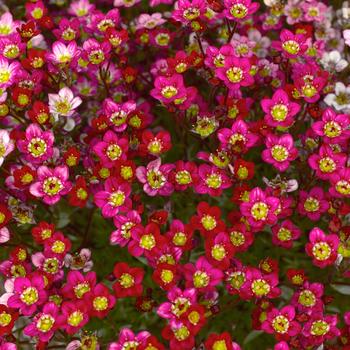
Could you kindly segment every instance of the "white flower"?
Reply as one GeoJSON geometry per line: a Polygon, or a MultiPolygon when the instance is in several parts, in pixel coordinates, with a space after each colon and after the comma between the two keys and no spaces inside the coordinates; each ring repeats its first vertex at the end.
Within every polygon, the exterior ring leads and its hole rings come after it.
{"type": "Polygon", "coordinates": [[[4,227],[0,229],[0,244],[5,243],[10,240],[10,234],[9,230],[5,227],[4,227]]]}
{"type": "Polygon", "coordinates": [[[350,109],[350,86],[346,87],[343,83],[339,82],[338,81],[335,85],[335,89],[334,93],[329,94],[325,97],[324,101],[327,105],[332,106],[338,111],[344,111],[350,109]]]}
{"type": "Polygon", "coordinates": [[[49,98],[49,104],[50,112],[54,115],[59,115],[68,117],[73,115],[76,109],[82,102],[81,97],[74,97],[73,92],[67,87],[65,87],[60,90],[58,94],[48,94],[49,98]]]}
{"type": "Polygon", "coordinates": [[[345,42],[346,45],[350,46],[350,29],[347,29],[343,31],[343,35],[345,42]]]}
{"type": "Polygon", "coordinates": [[[8,131],[4,130],[0,130],[0,166],[2,165],[6,156],[14,150],[14,145],[11,139],[10,138],[8,131]]]}
{"type": "Polygon", "coordinates": [[[343,59],[342,58],[339,51],[335,50],[334,50],[330,52],[325,52],[322,57],[321,61],[320,61],[324,68],[329,71],[334,71],[339,72],[345,69],[348,65],[347,61],[343,59]]]}

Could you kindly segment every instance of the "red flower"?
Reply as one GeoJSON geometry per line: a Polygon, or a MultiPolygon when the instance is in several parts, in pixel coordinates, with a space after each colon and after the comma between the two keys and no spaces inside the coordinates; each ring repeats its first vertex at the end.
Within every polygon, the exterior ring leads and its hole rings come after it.
{"type": "Polygon", "coordinates": [[[125,263],[117,263],[114,267],[113,273],[117,280],[114,284],[113,288],[117,298],[121,298],[135,296],[140,296],[143,291],[143,287],[142,283],[144,275],[144,270],[141,268],[133,268],[125,263]]]}
{"type": "Polygon", "coordinates": [[[84,208],[86,204],[89,197],[89,193],[85,178],[81,176],[79,176],[76,181],[76,184],[74,185],[69,193],[69,204],[73,206],[78,206],[76,207],[84,208]]]}

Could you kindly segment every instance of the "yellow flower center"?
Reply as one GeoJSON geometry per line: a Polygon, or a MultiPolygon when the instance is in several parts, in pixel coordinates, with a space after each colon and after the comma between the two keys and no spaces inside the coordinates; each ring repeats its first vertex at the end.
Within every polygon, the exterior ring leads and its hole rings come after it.
{"type": "Polygon", "coordinates": [[[37,302],[39,298],[37,289],[33,287],[28,287],[21,293],[20,297],[21,301],[27,305],[31,305],[37,302]]]}
{"type": "Polygon", "coordinates": [[[43,190],[47,195],[52,196],[53,196],[59,193],[63,188],[63,187],[62,183],[60,179],[56,177],[50,177],[46,179],[45,178],[43,185],[43,190]]]}
{"type": "Polygon", "coordinates": [[[108,202],[111,206],[118,207],[124,204],[126,198],[124,192],[120,191],[115,191],[117,192],[113,192],[110,196],[108,202]]]}
{"type": "Polygon", "coordinates": [[[271,154],[274,159],[279,162],[281,162],[285,161],[288,157],[289,153],[286,147],[279,145],[274,145],[271,149],[271,154]]]}
{"type": "Polygon", "coordinates": [[[257,279],[253,281],[251,285],[251,290],[252,288],[253,293],[259,297],[267,295],[270,291],[271,288],[269,284],[263,279],[257,279]]]}
{"type": "Polygon", "coordinates": [[[284,316],[280,315],[276,317],[275,317],[272,322],[272,326],[277,333],[284,334],[288,331],[289,327],[289,320],[284,316]]]}
{"type": "Polygon", "coordinates": [[[204,215],[201,219],[201,223],[205,229],[209,231],[214,229],[217,225],[217,222],[215,218],[209,215],[204,215]]]}
{"type": "Polygon", "coordinates": [[[45,314],[41,316],[40,317],[36,323],[36,327],[42,332],[45,333],[51,330],[55,322],[55,320],[51,315],[45,314]]]}
{"type": "Polygon", "coordinates": [[[341,180],[337,182],[335,188],[337,192],[343,195],[349,195],[350,193],[350,183],[348,181],[344,180],[341,180]]]}
{"type": "Polygon", "coordinates": [[[327,242],[319,242],[315,244],[312,249],[313,257],[314,255],[315,259],[322,261],[326,260],[330,257],[331,253],[331,248],[327,242]]]}
{"type": "Polygon", "coordinates": [[[277,238],[281,241],[289,241],[291,239],[292,235],[291,231],[288,229],[281,227],[283,228],[280,228],[277,234],[277,238]]]}
{"type": "Polygon", "coordinates": [[[317,320],[312,323],[310,333],[314,336],[320,336],[324,335],[328,333],[330,329],[330,327],[328,323],[322,320],[317,320]]]}
{"type": "Polygon", "coordinates": [[[325,135],[330,138],[334,138],[339,136],[341,134],[342,130],[341,126],[337,123],[333,121],[332,121],[325,123],[323,130],[325,135]]]}
{"type": "Polygon", "coordinates": [[[226,251],[224,246],[222,245],[217,244],[212,247],[211,254],[214,259],[220,261],[224,259],[226,255],[226,251]]]}
{"type": "Polygon", "coordinates": [[[251,211],[251,213],[254,219],[257,220],[266,220],[266,219],[268,215],[269,209],[266,203],[262,202],[257,202],[252,206],[251,211]]]}
{"type": "Polygon", "coordinates": [[[203,288],[207,286],[208,286],[210,279],[206,272],[202,271],[196,271],[193,276],[193,283],[196,288],[203,288]]]}
{"type": "Polygon", "coordinates": [[[124,288],[128,288],[132,287],[135,283],[133,276],[127,273],[123,273],[120,277],[119,281],[120,285],[124,288]]]}
{"type": "Polygon", "coordinates": [[[71,314],[69,316],[67,320],[67,323],[71,326],[75,327],[79,326],[79,325],[83,320],[83,314],[82,312],[78,310],[79,311],[75,311],[71,314]]]}
{"type": "Polygon", "coordinates": [[[95,310],[100,311],[106,310],[108,307],[108,299],[106,297],[102,296],[97,296],[99,297],[95,297],[93,301],[93,306],[95,310]]]}
{"type": "Polygon", "coordinates": [[[154,248],[156,244],[156,242],[154,236],[151,234],[146,234],[142,236],[140,240],[140,246],[145,249],[148,250],[150,250],[154,248]]]}
{"type": "Polygon", "coordinates": [[[230,14],[235,18],[241,19],[247,16],[248,12],[248,8],[243,4],[234,4],[230,9],[230,14]]]}
{"type": "Polygon", "coordinates": [[[107,156],[113,161],[117,159],[121,156],[122,152],[121,148],[116,144],[113,144],[109,145],[106,151],[107,156]]]}
{"type": "Polygon", "coordinates": [[[222,180],[220,175],[218,174],[209,174],[211,175],[207,176],[206,180],[205,180],[208,187],[211,188],[216,189],[220,188],[221,184],[222,184],[222,180]]]}
{"type": "Polygon", "coordinates": [[[319,160],[319,169],[324,173],[329,173],[333,172],[336,168],[336,164],[333,159],[329,157],[326,157],[319,160]]]}
{"type": "Polygon", "coordinates": [[[74,286],[74,292],[77,298],[80,299],[84,296],[83,295],[90,291],[90,287],[89,283],[85,282],[84,283],[76,284],[78,285],[74,286]]]}
{"type": "Polygon", "coordinates": [[[283,49],[289,53],[290,54],[297,55],[300,50],[300,46],[296,41],[292,40],[288,40],[282,44],[283,49]]]}
{"type": "Polygon", "coordinates": [[[288,114],[288,109],[286,105],[282,104],[277,104],[273,106],[271,110],[271,114],[274,120],[280,122],[284,121],[286,118],[288,114]]]}
{"type": "Polygon", "coordinates": [[[311,307],[315,305],[316,303],[316,298],[314,294],[314,293],[309,290],[303,290],[300,294],[298,300],[298,302],[302,305],[306,307],[311,307]]]}
{"type": "Polygon", "coordinates": [[[56,253],[60,254],[64,252],[65,251],[65,247],[66,247],[64,242],[60,240],[56,240],[58,241],[55,241],[51,248],[54,253],[56,253]]]}
{"type": "Polygon", "coordinates": [[[170,270],[165,269],[163,270],[162,270],[161,274],[161,278],[163,282],[167,284],[173,281],[174,275],[172,271],[170,270]]]}
{"type": "Polygon", "coordinates": [[[231,67],[233,68],[229,68],[226,72],[226,75],[229,81],[233,83],[237,83],[241,81],[242,81],[243,77],[243,72],[241,68],[237,67],[231,67]]]}
{"type": "Polygon", "coordinates": [[[12,318],[11,314],[7,313],[4,310],[0,315],[0,325],[1,327],[5,327],[9,325],[12,319],[12,318]]]}
{"type": "Polygon", "coordinates": [[[173,86],[167,86],[163,88],[162,88],[161,92],[162,96],[168,99],[169,99],[175,96],[178,92],[178,90],[173,86]]]}

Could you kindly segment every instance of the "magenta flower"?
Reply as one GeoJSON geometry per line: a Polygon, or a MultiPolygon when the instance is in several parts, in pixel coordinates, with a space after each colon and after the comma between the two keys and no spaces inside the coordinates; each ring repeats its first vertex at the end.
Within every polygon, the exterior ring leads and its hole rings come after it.
{"type": "Polygon", "coordinates": [[[8,298],[7,303],[8,307],[19,309],[22,314],[26,316],[30,316],[36,311],[38,307],[44,303],[47,298],[47,293],[45,290],[45,285],[43,277],[39,275],[34,275],[31,277],[17,277],[14,281],[12,295],[8,298]]]}
{"type": "Polygon", "coordinates": [[[227,18],[236,21],[243,21],[245,20],[259,9],[260,5],[259,3],[253,2],[250,0],[224,0],[225,9],[224,14],[227,18]]]}
{"type": "Polygon", "coordinates": [[[243,120],[238,120],[232,124],[231,129],[225,128],[218,130],[217,134],[222,146],[224,149],[233,150],[238,152],[243,152],[252,147],[256,144],[258,138],[255,134],[250,132],[247,124],[243,120]]]}
{"type": "Polygon", "coordinates": [[[254,188],[249,195],[249,201],[241,203],[240,208],[242,214],[247,218],[248,222],[252,227],[253,229],[258,230],[262,229],[266,224],[272,225],[276,223],[277,219],[276,213],[279,206],[279,202],[278,198],[266,195],[262,189],[258,188],[254,188]]]}
{"type": "Polygon", "coordinates": [[[264,119],[267,125],[274,127],[282,127],[286,128],[291,126],[294,122],[294,117],[300,110],[300,104],[290,101],[287,93],[282,89],[278,89],[274,94],[271,99],[263,99],[261,102],[261,106],[263,110],[266,114],[264,119]]]}
{"type": "Polygon", "coordinates": [[[266,332],[271,334],[275,334],[278,338],[287,339],[296,335],[300,332],[301,328],[298,322],[294,320],[295,316],[295,310],[293,306],[286,306],[279,310],[275,308],[267,312],[267,318],[262,324],[262,329],[266,332]]]}
{"type": "Polygon", "coordinates": [[[166,104],[170,103],[183,99],[186,95],[186,90],[184,84],[182,75],[178,74],[174,74],[173,76],[169,77],[158,76],[155,80],[154,84],[155,88],[150,91],[151,96],[166,104]]]}
{"type": "Polygon", "coordinates": [[[185,24],[189,23],[193,21],[203,19],[207,9],[206,3],[201,0],[177,0],[177,5],[172,13],[172,18],[176,20],[185,24]]]}
{"type": "Polygon", "coordinates": [[[33,337],[37,337],[43,342],[47,342],[51,339],[55,332],[60,326],[58,319],[59,307],[53,302],[47,302],[43,307],[42,312],[36,314],[32,321],[29,325],[24,328],[23,333],[28,336],[33,337]]]}
{"type": "Polygon", "coordinates": [[[83,46],[83,50],[82,57],[88,61],[90,65],[95,66],[95,65],[99,65],[101,64],[109,58],[110,54],[111,46],[108,41],[104,41],[101,43],[97,41],[97,40],[93,38],[89,38],[88,40],[84,41],[83,46]]]}
{"type": "Polygon", "coordinates": [[[306,42],[304,35],[300,34],[294,34],[286,29],[282,29],[280,36],[280,41],[275,41],[272,43],[272,47],[279,51],[281,51],[284,56],[288,58],[295,58],[302,55],[306,51],[307,47],[306,42]]]}
{"type": "Polygon", "coordinates": [[[104,318],[108,313],[114,306],[116,302],[116,298],[110,293],[108,288],[104,284],[98,283],[87,296],[90,306],[90,310],[91,315],[100,318],[104,318]]]}
{"type": "Polygon", "coordinates": [[[194,265],[190,263],[184,265],[184,274],[186,282],[186,288],[195,288],[201,291],[213,289],[222,281],[223,277],[223,272],[219,269],[215,268],[209,263],[205,257],[201,256],[194,265]]]}
{"type": "Polygon", "coordinates": [[[311,313],[319,311],[323,309],[323,304],[322,297],[324,293],[324,288],[322,284],[318,283],[310,283],[306,281],[303,285],[301,289],[296,292],[293,296],[291,300],[292,305],[296,306],[299,312],[311,313]]]}
{"type": "Polygon", "coordinates": [[[25,139],[17,141],[18,148],[25,156],[27,161],[35,164],[39,164],[52,157],[53,153],[54,134],[50,131],[42,131],[38,124],[30,124],[27,128],[25,134],[25,139]]]}
{"type": "Polygon", "coordinates": [[[111,233],[110,240],[111,245],[118,245],[122,247],[126,246],[129,242],[131,238],[131,232],[132,228],[141,223],[141,218],[137,211],[132,210],[127,212],[126,216],[120,215],[115,216],[113,220],[114,224],[117,229],[111,233]]]}
{"type": "Polygon", "coordinates": [[[0,57],[0,87],[1,89],[5,89],[10,86],[14,83],[17,76],[19,75],[21,68],[20,64],[16,61],[15,61],[11,63],[6,59],[2,57],[0,57]]]}
{"type": "Polygon", "coordinates": [[[195,191],[200,194],[208,194],[212,196],[219,196],[222,194],[222,190],[229,188],[231,186],[231,182],[229,178],[224,171],[220,169],[215,166],[211,166],[206,164],[201,164],[198,169],[199,181],[194,187],[195,191]]]}
{"type": "Polygon", "coordinates": [[[280,137],[276,136],[272,134],[266,136],[265,144],[267,149],[262,152],[262,159],[266,162],[273,165],[277,169],[282,172],[287,170],[289,166],[290,162],[296,159],[298,155],[298,150],[294,146],[294,142],[292,136],[289,134],[285,134],[280,137]]]}
{"type": "Polygon", "coordinates": [[[103,111],[116,132],[124,131],[127,127],[127,119],[130,113],[136,109],[136,103],[132,100],[119,104],[115,102],[111,99],[106,99],[103,103],[103,111]]]}
{"type": "Polygon", "coordinates": [[[113,342],[109,345],[108,350],[122,350],[134,347],[134,348],[140,346],[150,335],[150,333],[146,331],[143,331],[135,335],[131,330],[127,328],[123,328],[120,332],[119,335],[118,340],[117,342],[113,342]]]}
{"type": "Polygon", "coordinates": [[[317,187],[313,187],[309,193],[305,191],[300,191],[299,198],[298,210],[302,215],[306,215],[309,219],[314,221],[318,221],[323,213],[327,212],[330,206],[328,200],[325,199],[325,194],[322,189],[323,188],[317,187]]]}
{"type": "Polygon", "coordinates": [[[283,222],[279,224],[274,226],[271,228],[272,234],[272,240],[273,244],[289,249],[293,247],[293,241],[298,239],[299,238],[301,234],[301,230],[296,226],[289,220],[284,220],[283,222]]]}
{"type": "Polygon", "coordinates": [[[157,310],[157,314],[161,317],[165,319],[181,318],[182,315],[187,312],[190,306],[197,304],[197,294],[195,288],[190,288],[183,291],[180,288],[174,287],[167,293],[167,299],[170,301],[162,303],[157,310]]]}
{"type": "Polygon", "coordinates": [[[126,159],[126,154],[128,150],[128,142],[127,138],[123,137],[122,138],[118,137],[115,133],[111,131],[107,131],[103,136],[103,140],[96,143],[93,147],[94,152],[98,155],[103,165],[109,168],[113,166],[118,160],[122,160],[126,159]]]}
{"type": "Polygon", "coordinates": [[[330,181],[332,186],[329,191],[329,192],[332,196],[339,197],[349,197],[350,195],[350,168],[343,168],[336,172],[330,176],[330,181]]]}
{"type": "Polygon", "coordinates": [[[67,281],[65,285],[61,289],[63,295],[67,298],[75,300],[82,299],[85,295],[91,291],[96,284],[96,272],[89,272],[85,275],[78,271],[69,271],[67,275],[67,281]]]}
{"type": "Polygon", "coordinates": [[[131,199],[127,197],[129,197],[131,192],[131,188],[129,183],[125,182],[121,182],[115,178],[111,177],[105,181],[104,186],[104,190],[96,193],[94,197],[95,202],[98,207],[102,209],[102,215],[105,217],[113,217],[121,211],[126,212],[131,209],[132,203],[131,199]]]}
{"type": "Polygon", "coordinates": [[[58,166],[53,169],[51,169],[45,166],[40,166],[37,171],[38,181],[30,186],[30,192],[33,196],[41,198],[47,204],[52,205],[58,202],[63,195],[67,194],[70,190],[72,185],[68,180],[69,176],[69,171],[67,166],[58,166]]]}
{"type": "Polygon", "coordinates": [[[338,320],[337,315],[324,315],[321,313],[314,313],[311,317],[304,325],[302,332],[303,335],[311,340],[311,344],[315,345],[319,345],[323,343],[327,340],[332,339],[340,335],[340,330],[336,327],[338,320]]]}
{"type": "Polygon", "coordinates": [[[240,290],[240,294],[243,299],[260,298],[275,298],[279,296],[281,292],[279,288],[277,287],[278,283],[278,277],[275,273],[268,274],[264,274],[259,270],[255,268],[248,268],[245,275],[245,281],[242,286],[240,290]]]}
{"type": "Polygon", "coordinates": [[[312,229],[309,235],[309,243],[306,244],[305,248],[308,255],[313,258],[313,264],[321,268],[334,264],[337,258],[337,251],[339,244],[339,237],[335,234],[325,235],[325,233],[320,229],[316,227],[312,229]]]}
{"type": "Polygon", "coordinates": [[[347,158],[346,154],[342,153],[338,153],[334,152],[332,148],[328,145],[322,145],[319,150],[319,154],[313,154],[309,157],[308,162],[309,166],[316,172],[316,176],[323,180],[327,180],[333,175],[337,174],[341,169],[345,167],[346,162],[347,158]]]}
{"type": "Polygon", "coordinates": [[[332,109],[328,108],[324,112],[322,116],[322,121],[318,121],[312,124],[312,129],[316,135],[321,136],[324,142],[332,144],[348,140],[350,136],[350,130],[348,130],[349,120],[349,116],[344,114],[337,115],[332,109]]]}
{"type": "Polygon", "coordinates": [[[162,159],[158,158],[150,163],[146,166],[148,167],[140,166],[136,169],[136,175],[138,180],[143,184],[144,184],[143,189],[149,196],[161,195],[162,196],[169,196],[173,191],[173,185],[169,182],[168,177],[171,171],[175,166],[172,164],[167,164],[161,165],[161,160],[162,159]]]}
{"type": "Polygon", "coordinates": [[[228,88],[233,90],[238,89],[242,86],[249,86],[254,84],[254,78],[250,73],[251,65],[249,59],[245,58],[240,58],[228,56],[225,60],[224,67],[215,69],[218,78],[222,80],[228,88]]]}

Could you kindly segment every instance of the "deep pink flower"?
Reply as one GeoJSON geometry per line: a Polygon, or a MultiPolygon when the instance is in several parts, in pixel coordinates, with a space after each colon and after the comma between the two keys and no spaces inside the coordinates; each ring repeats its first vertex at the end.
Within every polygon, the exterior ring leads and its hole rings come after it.
{"type": "Polygon", "coordinates": [[[239,58],[230,56],[226,58],[225,57],[224,66],[215,70],[218,78],[222,80],[228,88],[233,90],[238,88],[248,86],[253,85],[254,81],[253,77],[250,73],[251,65],[249,59],[245,58],[239,58]]]}
{"type": "Polygon", "coordinates": [[[266,162],[273,165],[277,169],[282,172],[287,170],[289,166],[290,162],[296,159],[298,155],[298,150],[294,146],[294,142],[292,136],[289,134],[284,134],[280,137],[270,134],[266,136],[265,144],[267,149],[262,152],[262,159],[266,162]]]}
{"type": "Polygon", "coordinates": [[[221,270],[215,268],[209,263],[205,257],[201,256],[194,265],[190,263],[184,265],[184,274],[186,282],[186,288],[195,288],[200,291],[209,290],[215,288],[215,286],[221,282],[223,278],[223,274],[221,270]]]}
{"type": "Polygon", "coordinates": [[[271,228],[272,234],[272,243],[278,246],[280,246],[288,249],[292,248],[293,244],[293,241],[298,239],[299,238],[301,234],[301,230],[296,226],[289,220],[284,220],[283,222],[279,224],[274,226],[271,228]]]}
{"type": "Polygon", "coordinates": [[[322,117],[322,121],[318,121],[312,124],[312,129],[317,135],[321,136],[323,141],[331,144],[341,142],[349,139],[350,135],[350,130],[348,130],[349,120],[349,116],[344,114],[337,115],[332,109],[328,108],[324,111],[322,117]]]}
{"type": "Polygon", "coordinates": [[[242,214],[247,218],[248,222],[254,230],[259,230],[267,224],[271,225],[276,223],[277,219],[276,213],[279,206],[279,201],[277,197],[268,196],[259,188],[254,188],[249,195],[249,201],[241,203],[240,208],[242,214]]]}
{"type": "Polygon", "coordinates": [[[123,247],[127,245],[131,238],[131,231],[136,225],[141,223],[141,218],[137,211],[132,210],[127,212],[126,216],[120,215],[115,216],[113,220],[114,224],[117,229],[111,233],[110,240],[111,245],[119,245],[123,247]]]}
{"type": "Polygon", "coordinates": [[[286,306],[279,310],[275,308],[267,312],[267,318],[262,324],[262,329],[266,332],[271,334],[275,334],[278,339],[287,339],[296,335],[300,332],[301,328],[297,321],[294,320],[295,316],[295,310],[293,306],[286,306]]]}
{"type": "Polygon", "coordinates": [[[319,267],[323,268],[334,263],[337,257],[337,251],[339,244],[339,237],[335,234],[325,235],[325,233],[320,229],[316,227],[312,229],[309,235],[309,243],[306,244],[305,248],[308,255],[313,258],[313,264],[319,267]]]}
{"type": "Polygon", "coordinates": [[[317,187],[313,187],[309,193],[305,191],[300,191],[299,195],[299,199],[298,210],[302,215],[305,215],[310,219],[314,221],[318,221],[323,213],[327,212],[330,206],[328,200],[325,199],[325,194],[322,189],[323,188],[317,187]]]}
{"type": "Polygon", "coordinates": [[[155,80],[154,84],[155,88],[150,91],[151,96],[157,99],[166,104],[170,103],[183,99],[186,95],[186,90],[184,84],[182,75],[178,74],[174,74],[173,76],[169,77],[158,76],[155,80]]]}
{"type": "Polygon", "coordinates": [[[305,52],[307,48],[306,41],[304,35],[300,34],[294,34],[290,31],[286,29],[282,29],[280,36],[280,41],[273,41],[272,45],[275,49],[281,51],[284,56],[288,58],[294,58],[300,56],[305,52]]]}
{"type": "Polygon", "coordinates": [[[227,18],[236,21],[243,21],[247,19],[247,18],[258,10],[260,6],[260,4],[256,2],[252,2],[251,0],[224,0],[225,9],[224,13],[227,18]]]}
{"type": "Polygon", "coordinates": [[[332,186],[329,191],[329,192],[332,196],[339,197],[349,197],[350,195],[350,168],[342,168],[337,172],[333,173],[330,177],[330,181],[332,186]]]}
{"type": "Polygon", "coordinates": [[[85,294],[89,292],[93,289],[96,284],[96,273],[91,271],[84,275],[78,271],[69,271],[67,275],[67,281],[65,285],[61,289],[63,295],[67,298],[75,300],[83,298],[85,294]]]}
{"type": "Polygon", "coordinates": [[[95,202],[98,207],[102,209],[102,215],[105,217],[113,217],[121,211],[126,212],[130,209],[132,205],[132,201],[129,197],[131,193],[131,188],[129,183],[125,182],[121,182],[115,178],[111,177],[105,181],[104,186],[104,190],[96,193],[94,197],[95,202]]]}
{"type": "Polygon", "coordinates": [[[88,307],[84,301],[79,300],[79,301],[70,302],[70,301],[63,302],[61,309],[62,315],[59,316],[59,321],[65,331],[69,334],[73,334],[78,332],[89,320],[88,307]]]}
{"type": "Polygon", "coordinates": [[[127,328],[123,328],[120,332],[119,335],[118,340],[117,342],[113,342],[108,346],[108,350],[122,350],[133,347],[137,347],[141,345],[150,335],[150,333],[146,331],[143,331],[135,335],[131,330],[127,328]]]}
{"type": "Polygon", "coordinates": [[[7,303],[8,307],[19,309],[22,314],[26,316],[32,315],[37,309],[40,305],[44,303],[47,297],[47,293],[45,290],[44,278],[39,275],[34,275],[31,277],[17,277],[14,281],[12,295],[8,298],[7,303]]]}
{"type": "Polygon", "coordinates": [[[338,153],[334,152],[332,148],[328,145],[322,145],[319,150],[319,154],[313,154],[308,158],[308,163],[311,168],[316,171],[316,176],[323,180],[329,180],[330,176],[338,173],[340,169],[344,168],[346,163],[347,158],[346,154],[342,153],[338,153]]]}
{"type": "Polygon", "coordinates": [[[185,24],[189,23],[193,21],[203,19],[207,9],[206,3],[201,0],[178,0],[175,8],[172,13],[172,17],[177,21],[181,22],[185,24]]]}
{"type": "Polygon", "coordinates": [[[123,137],[118,137],[115,133],[111,131],[107,131],[103,136],[103,140],[96,143],[93,147],[94,152],[98,155],[103,165],[104,166],[109,168],[116,164],[117,161],[126,159],[128,148],[128,142],[127,138],[123,137]]]}
{"type": "Polygon", "coordinates": [[[25,140],[19,140],[17,143],[19,150],[24,154],[27,161],[35,164],[39,164],[52,157],[53,153],[54,134],[50,131],[42,131],[38,124],[30,124],[27,128],[25,134],[25,140]]]}
{"type": "Polygon", "coordinates": [[[229,188],[231,186],[231,182],[229,178],[225,172],[215,166],[211,166],[206,164],[201,164],[198,169],[199,181],[194,187],[195,191],[200,194],[208,194],[212,196],[219,196],[222,194],[222,190],[229,188]]]}
{"type": "Polygon", "coordinates": [[[282,89],[278,89],[274,94],[271,99],[263,99],[261,102],[261,107],[265,113],[265,117],[264,119],[267,125],[274,127],[290,127],[294,122],[294,116],[299,112],[301,108],[299,104],[291,101],[290,100],[287,93],[282,89]]]}
{"type": "Polygon", "coordinates": [[[34,316],[33,322],[24,328],[23,333],[28,336],[33,337],[37,337],[43,342],[48,342],[52,337],[57,329],[61,326],[59,322],[58,316],[59,310],[58,306],[53,302],[47,302],[43,307],[42,311],[34,316]]]}
{"type": "Polygon", "coordinates": [[[37,173],[38,177],[38,181],[30,186],[30,192],[33,196],[37,197],[41,197],[46,204],[52,205],[56,203],[60,200],[61,196],[66,194],[70,191],[72,184],[68,181],[69,175],[69,171],[67,166],[58,166],[53,169],[49,169],[48,167],[44,166],[39,166],[37,173]]]}

